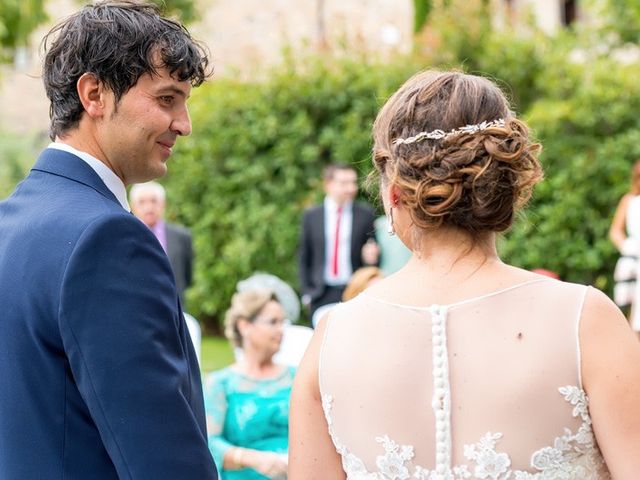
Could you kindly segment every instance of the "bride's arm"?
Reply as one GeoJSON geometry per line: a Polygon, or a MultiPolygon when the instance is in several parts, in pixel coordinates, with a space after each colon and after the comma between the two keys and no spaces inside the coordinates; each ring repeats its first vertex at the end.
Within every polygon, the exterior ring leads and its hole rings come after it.
{"type": "Polygon", "coordinates": [[[331,440],[321,404],[318,370],[320,349],[325,330],[326,316],[319,323],[313,337],[296,374],[291,397],[289,440],[289,459],[288,480],[324,480],[329,479],[336,480],[345,479],[346,475],[342,469],[340,457],[331,440]]]}
{"type": "Polygon", "coordinates": [[[589,289],[586,300],[580,328],[580,340],[582,352],[583,384],[588,396],[594,432],[604,457],[613,477],[617,480],[636,480],[640,471],[640,403],[640,343],[620,310],[601,292],[594,289],[589,289]]]}

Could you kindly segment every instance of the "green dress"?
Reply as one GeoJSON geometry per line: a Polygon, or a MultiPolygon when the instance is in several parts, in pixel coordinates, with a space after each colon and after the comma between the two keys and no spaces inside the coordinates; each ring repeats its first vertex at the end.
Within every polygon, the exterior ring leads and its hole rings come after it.
{"type": "Polygon", "coordinates": [[[235,470],[222,470],[224,453],[231,447],[238,447],[288,454],[288,419],[290,394],[295,372],[295,367],[286,367],[282,373],[273,379],[259,380],[247,377],[237,372],[231,366],[206,376],[204,391],[207,417],[208,439],[209,446],[219,470],[221,480],[264,480],[268,478],[251,469],[235,470]]]}

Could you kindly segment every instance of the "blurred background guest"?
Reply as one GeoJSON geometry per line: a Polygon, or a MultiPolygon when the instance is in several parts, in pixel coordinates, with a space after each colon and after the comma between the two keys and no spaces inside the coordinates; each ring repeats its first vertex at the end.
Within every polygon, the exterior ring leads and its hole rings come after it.
{"type": "MultiPolygon", "coordinates": [[[[372,267],[363,267],[355,271],[351,277],[342,295],[341,301],[346,301],[355,297],[371,285],[385,276],[383,272],[380,268],[371,266],[372,267]]],[[[315,310],[311,320],[314,328],[323,316],[337,304],[337,302],[324,305],[315,310]]]]}
{"type": "MultiPolygon", "coordinates": [[[[184,311],[185,305],[184,292],[192,283],[193,254],[191,234],[187,228],[164,221],[164,216],[166,201],[166,191],[162,185],[154,181],[144,183],[134,184],[131,189],[129,195],[130,204],[134,215],[142,221],[154,234],[167,255],[174,274],[177,289],[184,311]]],[[[201,328],[197,319],[183,311],[190,336],[199,362],[201,361],[201,328]]]]}
{"type": "Polygon", "coordinates": [[[630,307],[629,317],[633,330],[640,333],[640,313],[636,307],[639,294],[637,284],[638,260],[640,256],[640,161],[637,161],[631,169],[631,183],[629,192],[622,197],[616,209],[609,233],[609,237],[620,253],[620,257],[616,264],[614,272],[614,302],[621,307],[630,307]]]}
{"type": "Polygon", "coordinates": [[[363,267],[354,272],[343,294],[342,300],[347,301],[354,298],[374,283],[384,277],[384,273],[380,268],[374,267],[363,267]]]}
{"type": "Polygon", "coordinates": [[[285,312],[273,293],[267,290],[254,290],[235,293],[225,319],[225,334],[234,345],[242,349],[242,358],[226,368],[208,375],[205,380],[205,400],[209,445],[221,475],[221,480],[246,480],[285,479],[287,470],[289,397],[295,372],[294,367],[275,364],[274,357],[281,345],[285,320],[285,312]]]}
{"type": "Polygon", "coordinates": [[[390,231],[389,224],[389,220],[384,214],[376,219],[374,223],[375,227],[375,233],[376,241],[379,247],[380,253],[379,266],[385,276],[388,276],[402,268],[408,261],[412,253],[398,237],[390,231]]]}
{"type": "Polygon", "coordinates": [[[324,188],[326,196],[322,204],[307,209],[303,216],[299,249],[299,275],[303,304],[310,307],[311,318],[317,309],[325,305],[339,302],[343,292],[353,272],[362,266],[378,264],[379,251],[374,236],[374,224],[375,216],[372,207],[354,201],[358,191],[358,179],[356,170],[351,165],[339,164],[331,164],[324,169],[324,188]]]}
{"type": "Polygon", "coordinates": [[[181,300],[184,304],[184,291],[192,284],[192,273],[193,255],[191,234],[186,228],[165,221],[164,216],[166,200],[166,193],[164,187],[158,183],[152,181],[133,185],[130,191],[130,202],[134,215],[140,219],[155,235],[166,252],[173,270],[177,289],[181,300]]]}
{"type": "MultiPolygon", "coordinates": [[[[272,357],[275,363],[297,367],[304,354],[313,334],[313,330],[307,326],[296,324],[300,316],[300,302],[295,290],[287,283],[275,275],[264,272],[257,272],[249,277],[238,282],[236,290],[240,292],[255,290],[266,290],[271,291],[284,310],[286,320],[283,329],[283,336],[279,351],[272,357]]],[[[237,361],[242,358],[242,351],[241,347],[234,347],[234,353],[237,361]]]]}

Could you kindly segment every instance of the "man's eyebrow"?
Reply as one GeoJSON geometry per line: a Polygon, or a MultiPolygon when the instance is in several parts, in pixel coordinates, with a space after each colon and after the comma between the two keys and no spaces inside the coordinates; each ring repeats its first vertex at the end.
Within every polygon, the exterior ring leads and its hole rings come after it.
{"type": "Polygon", "coordinates": [[[187,99],[191,96],[190,95],[186,93],[181,89],[177,87],[169,85],[169,86],[162,87],[158,89],[157,94],[160,95],[168,93],[173,93],[178,95],[186,99],[187,99]]]}

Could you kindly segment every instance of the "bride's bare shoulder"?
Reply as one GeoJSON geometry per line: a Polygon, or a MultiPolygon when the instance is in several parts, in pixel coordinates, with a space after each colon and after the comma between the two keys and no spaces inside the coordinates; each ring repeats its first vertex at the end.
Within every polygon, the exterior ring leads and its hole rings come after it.
{"type": "Polygon", "coordinates": [[[584,305],[580,329],[580,341],[582,356],[582,384],[589,398],[589,409],[598,442],[614,478],[636,478],[640,460],[634,455],[640,442],[640,344],[623,314],[605,294],[591,287],[587,293],[584,305]]]}

